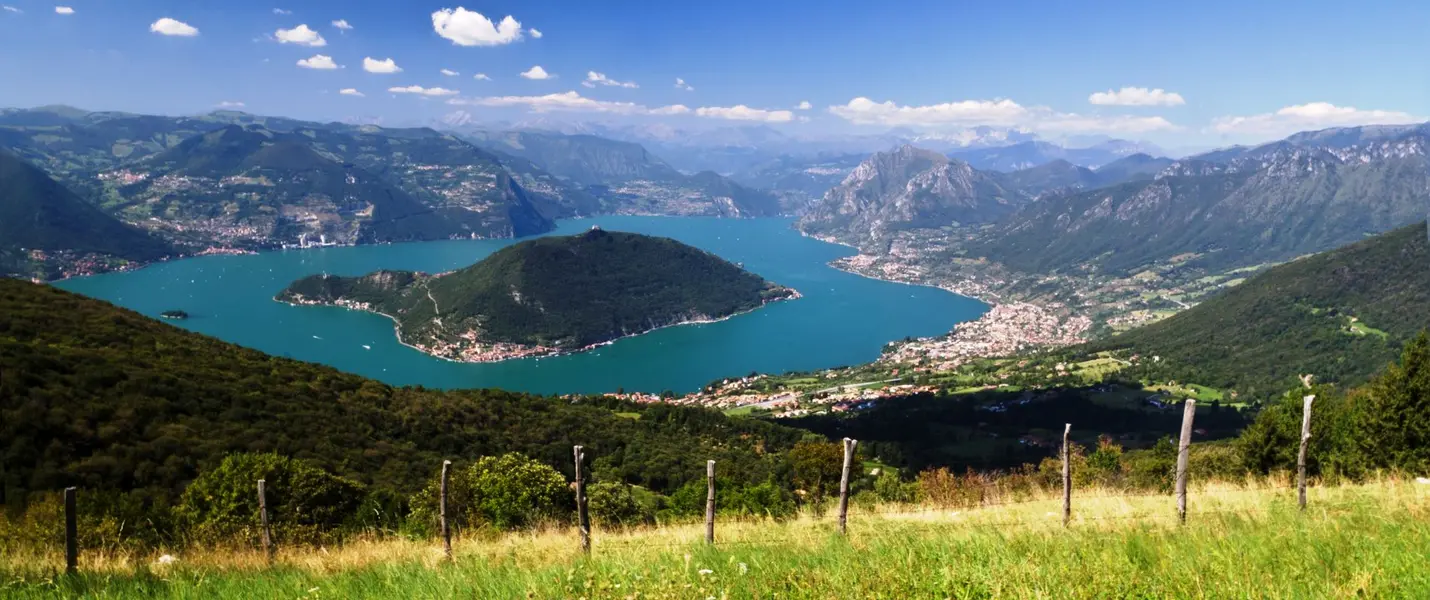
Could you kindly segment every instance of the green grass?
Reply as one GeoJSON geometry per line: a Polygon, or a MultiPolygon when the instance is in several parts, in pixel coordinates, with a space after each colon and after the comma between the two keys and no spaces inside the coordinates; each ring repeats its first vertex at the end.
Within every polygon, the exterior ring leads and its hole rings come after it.
{"type": "Polygon", "coordinates": [[[435,542],[396,540],[361,541],[328,550],[289,549],[279,553],[279,567],[265,567],[258,553],[196,550],[170,565],[154,565],[152,556],[85,560],[83,574],[73,578],[37,571],[37,564],[55,564],[56,555],[0,558],[0,597],[19,598],[769,598],[1418,598],[1430,597],[1430,486],[1395,482],[1370,485],[1311,489],[1310,509],[1300,514],[1289,489],[1193,489],[1188,523],[1177,526],[1170,497],[1133,498],[1074,495],[1074,523],[1064,530],[1054,497],[1016,505],[955,510],[920,507],[851,508],[848,538],[838,537],[830,519],[718,524],[716,547],[703,545],[698,524],[625,532],[596,532],[592,556],[583,558],[569,529],[456,543],[456,564],[444,564],[435,542]]]}
{"type": "Polygon", "coordinates": [[[1349,327],[1352,332],[1358,335],[1374,335],[1387,340],[1390,335],[1385,331],[1368,326],[1363,322],[1357,319],[1352,318],[1349,323],[1349,327]]]}

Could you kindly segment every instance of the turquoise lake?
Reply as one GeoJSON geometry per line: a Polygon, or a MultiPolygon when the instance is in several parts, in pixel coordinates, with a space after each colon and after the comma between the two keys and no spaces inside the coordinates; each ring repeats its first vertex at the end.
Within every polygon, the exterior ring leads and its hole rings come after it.
{"type": "Polygon", "coordinates": [[[982,302],[937,289],[872,280],[829,267],[827,262],[854,253],[852,249],[800,236],[789,219],[735,219],[646,217],[604,217],[560,222],[553,236],[579,233],[593,227],[669,237],[712,252],[770,280],[800,290],[804,298],[775,304],[722,322],[666,328],[576,355],[480,364],[455,363],[431,357],[397,343],[392,322],[385,317],[333,307],[295,307],[271,299],[291,281],[310,274],[361,275],[381,268],[442,272],[466,266],[517,240],[468,240],[276,251],[253,255],[196,257],[136,270],[57,282],[57,287],[102,299],[153,317],[168,309],[186,310],[192,317],[175,325],[276,355],[320,363],[398,385],[418,384],[438,388],[494,387],[543,393],[593,393],[618,390],[690,392],[716,379],[757,372],[778,373],[851,365],[876,359],[884,343],[909,336],[930,336],[948,332],[956,323],[976,319],[988,309],[982,302]]]}

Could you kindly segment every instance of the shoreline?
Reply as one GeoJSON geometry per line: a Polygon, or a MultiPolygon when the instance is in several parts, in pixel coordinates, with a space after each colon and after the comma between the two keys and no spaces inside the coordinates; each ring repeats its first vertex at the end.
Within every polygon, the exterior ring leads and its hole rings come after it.
{"type": "Polygon", "coordinates": [[[786,288],[793,292],[792,296],[763,302],[758,306],[714,319],[697,319],[681,321],[664,325],[640,332],[623,335],[612,339],[571,350],[561,350],[514,355],[490,360],[463,360],[436,354],[410,343],[404,339],[400,321],[391,315],[375,310],[355,308],[335,303],[299,303],[272,297],[273,301],[297,307],[334,307],[356,312],[380,315],[393,321],[395,337],[400,344],[433,358],[460,364],[493,364],[512,360],[550,358],[583,353],[605,346],[611,345],[621,340],[644,335],[663,329],[680,326],[718,323],[763,309],[773,303],[796,300],[802,298],[802,294],[793,288],[786,288]]]}

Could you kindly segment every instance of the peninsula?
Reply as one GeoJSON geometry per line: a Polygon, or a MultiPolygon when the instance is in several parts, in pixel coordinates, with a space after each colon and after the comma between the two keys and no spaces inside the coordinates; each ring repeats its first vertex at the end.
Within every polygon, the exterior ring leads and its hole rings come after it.
{"type": "Polygon", "coordinates": [[[384,314],[395,321],[400,342],[440,358],[464,362],[493,362],[507,359],[578,352],[622,338],[673,325],[715,321],[759,308],[769,302],[800,297],[795,290],[774,284],[708,252],[665,238],[593,229],[577,236],[540,238],[512,245],[469,267],[439,275],[402,271],[380,271],[357,277],[313,275],[291,283],[275,300],[298,305],[332,305],[384,314]]]}

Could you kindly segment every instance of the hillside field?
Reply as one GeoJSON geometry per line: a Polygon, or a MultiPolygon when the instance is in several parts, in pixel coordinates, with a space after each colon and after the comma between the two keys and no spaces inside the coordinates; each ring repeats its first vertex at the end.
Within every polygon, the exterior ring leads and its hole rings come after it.
{"type": "Polygon", "coordinates": [[[693,523],[623,531],[595,531],[592,556],[580,555],[574,530],[564,529],[456,540],[454,565],[444,563],[438,541],[369,538],[330,548],[294,547],[280,550],[275,568],[265,566],[261,553],[251,549],[201,548],[178,554],[169,565],[158,562],[160,554],[83,554],[79,577],[56,575],[64,560],[58,549],[0,547],[0,596],[15,598],[363,598],[1115,598],[1424,598],[1430,591],[1430,485],[1409,480],[1380,479],[1364,485],[1312,487],[1308,511],[1300,514],[1288,479],[1192,486],[1188,523],[1178,526],[1171,495],[1121,496],[1093,489],[1075,493],[1073,523],[1062,528],[1057,491],[1051,489],[1019,503],[958,510],[921,506],[852,506],[847,540],[838,537],[832,517],[809,514],[784,522],[719,522],[715,547],[702,543],[703,525],[693,523]]]}

